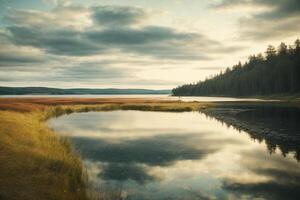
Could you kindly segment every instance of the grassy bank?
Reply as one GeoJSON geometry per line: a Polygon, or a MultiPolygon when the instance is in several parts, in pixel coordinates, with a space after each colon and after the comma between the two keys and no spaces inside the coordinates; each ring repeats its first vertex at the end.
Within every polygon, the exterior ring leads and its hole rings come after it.
{"type": "Polygon", "coordinates": [[[0,177],[0,199],[4,199],[17,200],[22,199],[26,200],[51,199],[81,200],[86,199],[84,187],[84,179],[82,171],[82,165],[79,159],[71,150],[69,143],[56,137],[52,131],[47,126],[44,120],[43,112],[38,112],[22,113],[11,111],[0,111],[0,177]]]}
{"type": "Polygon", "coordinates": [[[76,100],[71,101],[67,100],[52,100],[20,99],[1,99],[0,104],[0,199],[19,200],[38,200],[42,199],[82,200],[88,199],[85,187],[86,178],[84,174],[82,164],[78,156],[71,150],[71,146],[67,141],[60,138],[51,130],[48,127],[46,122],[49,118],[71,113],[76,112],[124,110],[160,111],[179,112],[196,110],[211,105],[208,103],[193,103],[171,102],[139,101],[115,100],[111,101],[105,100],[94,102],[90,101],[82,102],[79,105],[76,100]]]}

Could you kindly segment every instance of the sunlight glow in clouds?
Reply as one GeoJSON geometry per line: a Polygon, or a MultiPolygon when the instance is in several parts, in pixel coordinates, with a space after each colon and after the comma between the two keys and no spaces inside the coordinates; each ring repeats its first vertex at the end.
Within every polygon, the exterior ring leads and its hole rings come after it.
{"type": "Polygon", "coordinates": [[[216,1],[168,0],[147,2],[131,0],[126,1],[116,0],[108,2],[103,0],[99,1],[90,0],[86,2],[66,0],[29,0],[26,5],[17,1],[1,0],[0,5],[1,9],[0,20],[0,85],[13,86],[85,87],[154,88],[172,88],[179,84],[201,80],[208,76],[236,63],[240,60],[244,61],[249,54],[259,53],[270,43],[277,45],[280,41],[289,42],[297,38],[300,27],[300,5],[298,0],[279,1],[261,0],[230,0],[216,1]],[[256,27],[265,27],[258,31],[256,27]],[[255,12],[251,8],[259,8],[255,12]]]}

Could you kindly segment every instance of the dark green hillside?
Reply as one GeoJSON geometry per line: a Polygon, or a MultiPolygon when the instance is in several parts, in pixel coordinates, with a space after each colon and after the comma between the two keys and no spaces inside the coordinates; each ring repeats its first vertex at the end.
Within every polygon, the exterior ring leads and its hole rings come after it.
{"type": "Polygon", "coordinates": [[[169,90],[161,90],[139,89],[115,89],[111,88],[105,89],[80,89],[82,88],[74,89],[60,89],[56,88],[36,87],[0,87],[0,95],[30,95],[34,94],[39,95],[99,95],[106,94],[110,95],[125,94],[169,94],[172,92],[169,90]]]}
{"type": "Polygon", "coordinates": [[[296,40],[294,44],[288,47],[285,43],[281,43],[277,49],[273,46],[268,46],[264,56],[261,54],[255,55],[251,55],[246,63],[239,63],[231,68],[227,68],[225,72],[222,72],[212,78],[201,81],[195,84],[188,84],[180,86],[172,90],[173,95],[178,96],[242,96],[268,95],[279,94],[295,94],[300,93],[300,40],[296,40]]]}

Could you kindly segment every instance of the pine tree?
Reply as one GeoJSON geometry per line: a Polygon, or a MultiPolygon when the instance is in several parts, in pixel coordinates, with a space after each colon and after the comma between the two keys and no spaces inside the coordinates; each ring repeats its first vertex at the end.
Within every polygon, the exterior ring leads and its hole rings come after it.
{"type": "Polygon", "coordinates": [[[261,54],[249,56],[248,61],[243,64],[240,62],[231,68],[226,68],[225,71],[206,79],[205,81],[200,81],[195,84],[189,84],[177,87],[178,88],[173,89],[173,95],[201,96],[208,95],[244,96],[259,95],[265,95],[283,93],[300,93],[300,41],[298,38],[293,45],[288,48],[285,43],[281,43],[278,48],[278,54],[274,46],[269,45],[265,53],[266,57],[261,54]]]}

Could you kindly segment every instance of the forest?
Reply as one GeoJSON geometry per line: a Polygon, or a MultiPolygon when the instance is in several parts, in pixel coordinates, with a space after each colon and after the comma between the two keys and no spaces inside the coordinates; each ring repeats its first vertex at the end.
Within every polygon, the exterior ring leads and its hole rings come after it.
{"type": "Polygon", "coordinates": [[[255,55],[251,55],[247,61],[243,64],[240,62],[232,67],[227,69],[212,77],[194,84],[186,84],[173,89],[171,93],[175,96],[249,96],[264,95],[287,94],[296,94],[300,92],[300,40],[298,39],[293,43],[295,44],[287,46],[285,43],[281,43],[278,48],[276,48],[270,44],[267,48],[264,56],[262,53],[255,55]]]}
{"type": "Polygon", "coordinates": [[[37,87],[1,87],[0,85],[0,95],[122,95],[143,94],[169,94],[172,92],[169,90],[162,90],[140,89],[125,89],[107,88],[99,89],[83,88],[79,88],[63,89],[59,88],[37,87]]]}

